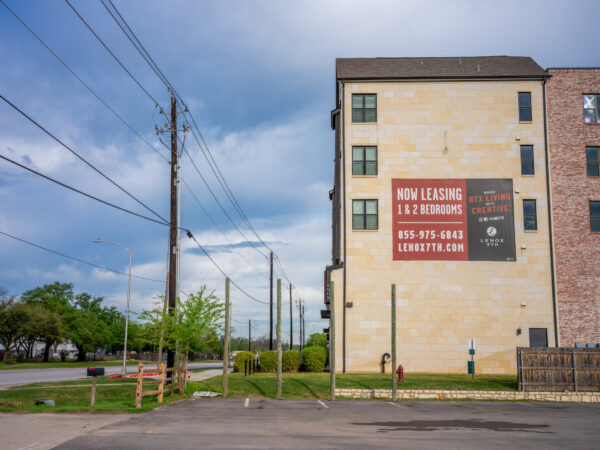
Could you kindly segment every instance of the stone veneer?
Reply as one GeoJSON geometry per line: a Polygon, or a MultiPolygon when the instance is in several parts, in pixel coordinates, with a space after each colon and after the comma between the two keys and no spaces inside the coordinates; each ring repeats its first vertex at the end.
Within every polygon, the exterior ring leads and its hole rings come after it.
{"type": "MultiPolygon", "coordinates": [[[[398,389],[398,398],[403,400],[414,399],[460,400],[461,399],[484,400],[499,400],[512,401],[521,400],[538,401],[567,402],[600,403],[600,392],[527,392],[505,391],[480,391],[458,390],[408,390],[398,389]]],[[[336,396],[340,397],[358,399],[392,399],[392,391],[385,389],[336,389],[336,396]]]]}

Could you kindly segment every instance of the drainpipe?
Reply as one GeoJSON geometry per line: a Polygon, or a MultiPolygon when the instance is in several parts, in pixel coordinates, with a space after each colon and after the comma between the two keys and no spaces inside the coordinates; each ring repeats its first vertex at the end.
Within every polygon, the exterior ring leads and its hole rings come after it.
{"type": "Polygon", "coordinates": [[[341,110],[340,119],[342,130],[342,144],[341,148],[342,154],[342,167],[343,189],[343,227],[344,231],[343,236],[343,260],[344,264],[343,275],[343,316],[342,339],[343,346],[342,353],[342,357],[343,361],[342,366],[342,372],[346,374],[346,301],[347,279],[347,268],[346,237],[347,233],[346,222],[346,170],[345,157],[346,153],[345,146],[345,111],[344,107],[345,93],[345,85],[343,81],[341,83],[341,110]]]}
{"type": "Polygon", "coordinates": [[[542,81],[544,128],[545,160],[546,177],[547,199],[549,234],[549,242],[550,256],[551,272],[552,290],[553,312],[554,325],[555,347],[559,347],[558,327],[557,312],[555,278],[554,253],[553,231],[552,224],[551,192],[550,185],[549,153],[548,144],[548,132],[546,104],[546,85],[547,77],[542,81]]]}

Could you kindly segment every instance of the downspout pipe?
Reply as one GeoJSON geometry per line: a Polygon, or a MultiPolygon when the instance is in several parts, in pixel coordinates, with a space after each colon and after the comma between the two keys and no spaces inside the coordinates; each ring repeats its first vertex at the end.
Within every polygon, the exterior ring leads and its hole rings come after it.
{"type": "Polygon", "coordinates": [[[341,148],[342,156],[343,199],[343,243],[343,261],[344,265],[343,274],[343,315],[342,338],[342,372],[346,374],[346,314],[347,270],[347,252],[346,237],[347,233],[346,220],[346,192],[347,188],[346,183],[346,166],[345,133],[345,111],[344,107],[345,93],[345,86],[344,81],[341,81],[341,108],[340,119],[342,130],[342,144],[341,148]]]}
{"type": "Polygon", "coordinates": [[[549,233],[549,243],[550,255],[551,273],[552,291],[553,311],[554,327],[555,347],[559,347],[558,323],[557,314],[556,291],[555,268],[554,250],[551,201],[550,175],[549,160],[548,135],[547,113],[546,100],[546,82],[550,75],[548,75],[542,82],[544,127],[545,162],[546,176],[547,202],[549,233]]]}

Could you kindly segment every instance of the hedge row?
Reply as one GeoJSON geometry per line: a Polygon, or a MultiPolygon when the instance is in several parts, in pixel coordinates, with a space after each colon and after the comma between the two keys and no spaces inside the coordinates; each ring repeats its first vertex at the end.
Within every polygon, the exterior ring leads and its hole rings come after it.
{"type": "MultiPolygon", "coordinates": [[[[327,361],[327,352],[325,348],[318,346],[306,347],[302,352],[302,356],[298,350],[288,350],[282,353],[282,370],[285,372],[296,372],[301,369],[310,372],[323,372],[327,361]]],[[[266,351],[259,354],[259,368],[260,372],[275,372],[277,368],[277,353],[274,351],[266,351]]],[[[254,352],[243,351],[236,354],[234,361],[234,370],[237,372],[244,372],[245,361],[252,361],[255,357],[254,352]]]]}

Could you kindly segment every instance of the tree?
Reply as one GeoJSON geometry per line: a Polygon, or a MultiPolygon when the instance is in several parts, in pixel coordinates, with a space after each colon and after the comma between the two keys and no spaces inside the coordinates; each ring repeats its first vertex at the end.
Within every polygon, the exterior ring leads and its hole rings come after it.
{"type": "Polygon", "coordinates": [[[108,326],[97,316],[91,312],[77,308],[73,308],[67,315],[68,331],[70,341],[75,345],[78,351],[78,361],[85,361],[86,352],[96,352],[97,349],[105,345],[110,339],[110,332],[108,326]]]}
{"type": "Polygon", "coordinates": [[[11,348],[16,345],[17,340],[21,338],[23,334],[23,326],[27,319],[27,312],[24,306],[21,302],[17,302],[14,298],[0,300],[0,342],[4,347],[5,351],[4,353],[3,362],[6,362],[11,348]]]}
{"type": "Polygon", "coordinates": [[[45,342],[54,340],[58,341],[64,337],[65,333],[62,319],[57,313],[48,311],[40,305],[36,304],[22,304],[25,314],[23,318],[21,336],[18,340],[18,345],[19,349],[24,351],[28,358],[33,357],[33,349],[36,341],[41,341],[45,342]]]}
{"type": "Polygon", "coordinates": [[[327,338],[326,334],[322,333],[314,333],[312,334],[311,334],[306,342],[306,347],[317,346],[327,348],[327,338]]]}
{"type": "MultiPolygon", "coordinates": [[[[47,311],[58,315],[64,317],[69,313],[72,308],[72,301],[74,300],[73,285],[69,283],[60,283],[58,281],[52,284],[48,284],[41,287],[37,287],[24,293],[21,298],[25,304],[37,304],[43,307],[47,311]]],[[[47,363],[49,356],[50,348],[64,337],[64,335],[58,335],[54,333],[50,333],[42,339],[45,344],[43,361],[47,363]]]]}
{"type": "Polygon", "coordinates": [[[152,310],[144,310],[140,316],[144,324],[144,336],[148,343],[154,347],[158,347],[161,335],[160,330],[164,329],[163,345],[165,349],[178,350],[182,355],[196,348],[200,348],[201,344],[206,344],[214,341],[221,330],[224,311],[224,307],[221,301],[214,295],[214,291],[207,294],[207,287],[203,285],[197,293],[189,295],[186,300],[182,301],[178,298],[176,310],[172,315],[167,312],[163,315],[162,302],[162,296],[158,297],[159,301],[152,310]]]}

